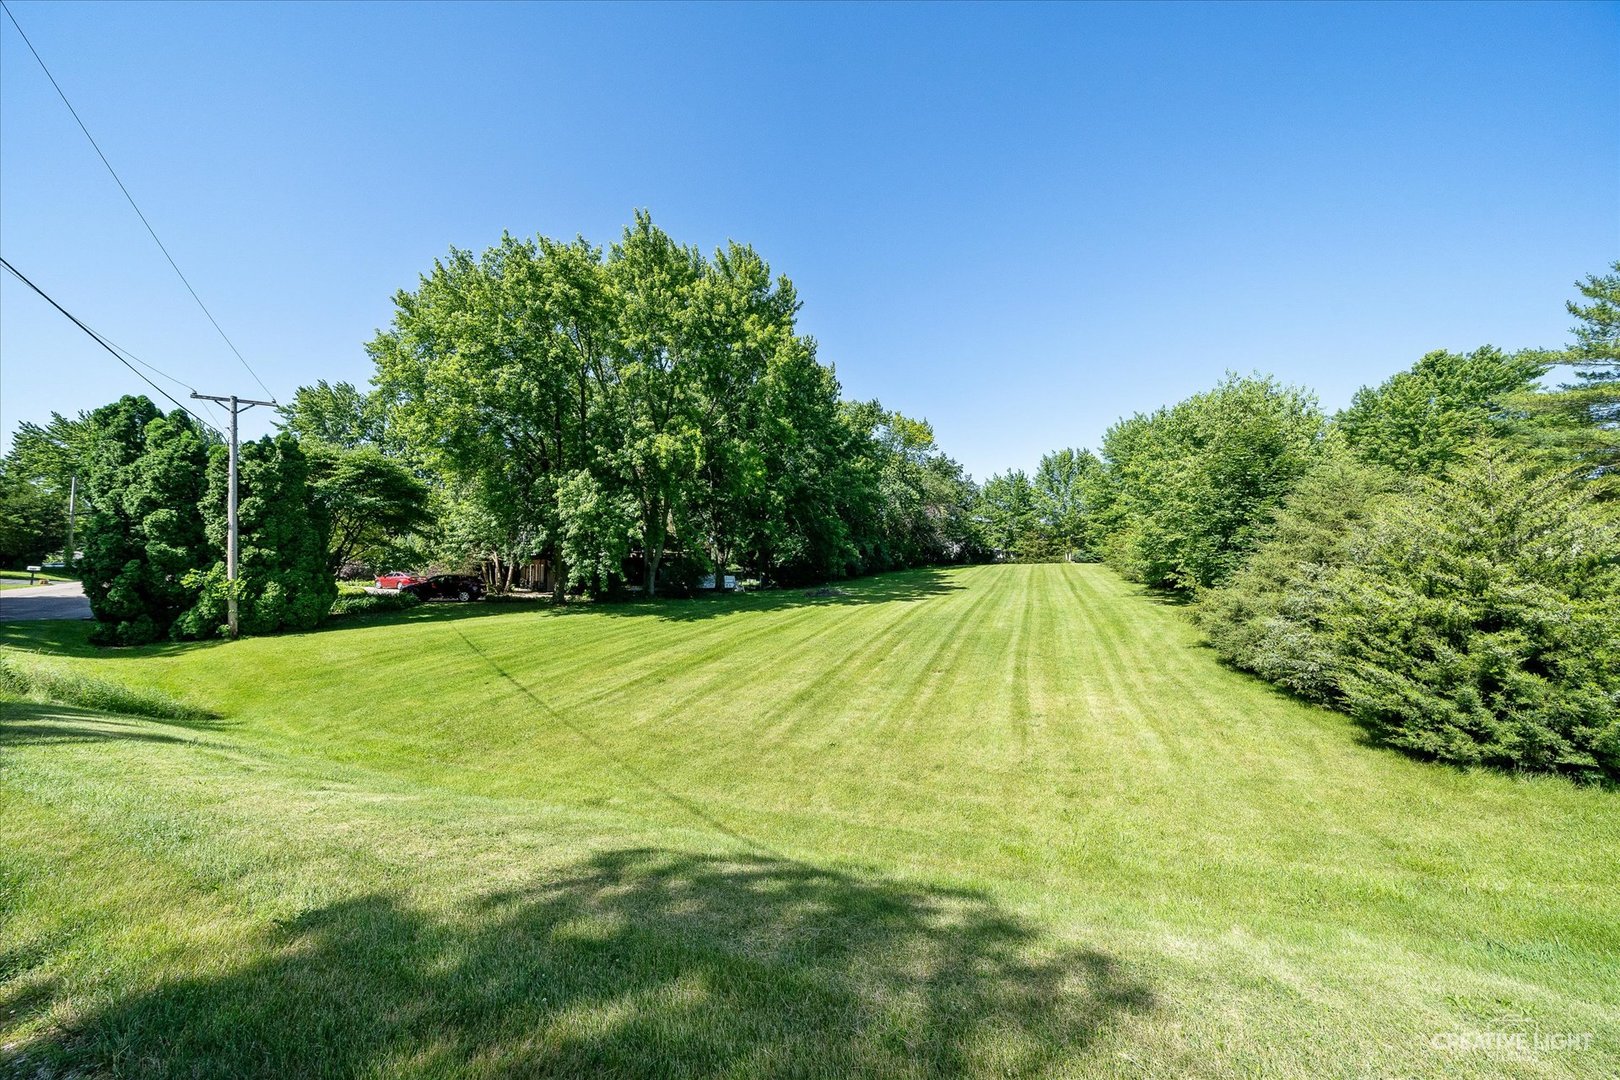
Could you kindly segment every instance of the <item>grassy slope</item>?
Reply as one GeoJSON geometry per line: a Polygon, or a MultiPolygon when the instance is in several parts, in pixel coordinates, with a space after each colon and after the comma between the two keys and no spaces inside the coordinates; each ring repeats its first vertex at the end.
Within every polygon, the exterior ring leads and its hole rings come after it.
{"type": "Polygon", "coordinates": [[[85,671],[182,694],[222,717],[207,726],[106,719],[64,707],[8,704],[0,744],[0,1063],[145,1075],[476,1076],[642,1071],[670,1075],[1611,1075],[1620,1059],[1620,793],[1424,765],[1369,745],[1344,718],[1297,704],[1215,663],[1182,617],[1095,567],[1036,566],[898,574],[849,586],[845,598],[812,602],[796,594],[589,610],[432,608],[343,630],[243,643],[99,653],[81,647],[82,627],[0,627],[6,645],[69,654],[85,671]],[[1434,1033],[1494,1031],[1592,1034],[1588,1047],[1460,1051],[1434,1046],[1434,1033]]]}

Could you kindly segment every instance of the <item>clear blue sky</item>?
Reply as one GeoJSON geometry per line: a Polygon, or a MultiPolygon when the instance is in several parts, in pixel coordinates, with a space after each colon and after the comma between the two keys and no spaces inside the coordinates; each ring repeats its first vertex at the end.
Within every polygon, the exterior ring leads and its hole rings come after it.
{"type": "MultiPolygon", "coordinates": [[[[611,241],[638,206],[687,243],[750,242],[800,289],[803,322],[852,395],[932,420],[943,445],[979,478],[1062,445],[1093,445],[1114,419],[1214,384],[1225,369],[1262,370],[1315,389],[1329,409],[1432,349],[1561,343],[1572,281],[1620,256],[1620,5],[782,6],[77,5],[7,1],[215,316],[279,396],[318,378],[368,380],[362,343],[390,319],[390,299],[451,245],[482,249],[504,230],[611,241]]],[[[0,33],[0,251],[109,338],[209,393],[256,390],[180,286],[7,21],[0,33]]],[[[8,276],[0,296],[0,418],[8,435],[18,421],[96,406],[141,384],[8,276]]]]}

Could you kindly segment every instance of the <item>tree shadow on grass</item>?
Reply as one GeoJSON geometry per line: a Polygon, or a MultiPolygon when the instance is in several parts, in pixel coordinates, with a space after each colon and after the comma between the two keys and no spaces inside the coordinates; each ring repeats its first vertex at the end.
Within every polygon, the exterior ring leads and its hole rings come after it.
{"type": "MultiPolygon", "coordinates": [[[[685,622],[743,612],[775,611],[807,606],[847,606],[921,601],[959,591],[963,588],[941,568],[926,568],[840,581],[823,587],[775,588],[742,594],[710,594],[689,598],[663,597],[650,600],[576,600],[560,605],[547,600],[494,600],[474,603],[432,602],[401,611],[336,616],[313,630],[268,636],[292,637],[374,627],[529,613],[539,616],[571,616],[589,613],[685,622]]],[[[97,624],[87,620],[79,622],[0,622],[0,647],[46,656],[110,659],[146,659],[232,646],[222,639],[113,647],[91,644],[88,637],[97,624]]]]}
{"type": "Polygon", "coordinates": [[[199,719],[177,720],[115,715],[72,706],[26,700],[0,699],[0,747],[52,743],[82,743],[118,740],[164,743],[200,743],[208,741],[179,732],[204,732],[227,726],[219,719],[199,719]]]}
{"type": "Polygon", "coordinates": [[[949,594],[965,588],[941,569],[927,568],[837,582],[826,586],[766,589],[745,593],[705,593],[691,597],[662,596],[654,599],[575,599],[559,604],[547,598],[523,599],[495,598],[469,603],[434,601],[401,611],[343,616],[306,633],[318,634],[357,628],[434,622],[452,622],[496,616],[528,614],[537,617],[572,617],[592,614],[616,617],[685,622],[702,620],[744,612],[772,612],[810,606],[851,606],[915,602],[949,594]]]}
{"type": "Polygon", "coordinates": [[[74,622],[58,621],[0,622],[0,646],[43,656],[76,657],[103,659],[142,659],[183,654],[200,650],[227,647],[230,643],[222,639],[179,642],[164,641],[135,646],[111,646],[92,644],[88,638],[97,625],[92,619],[74,622]]]}
{"type": "Polygon", "coordinates": [[[447,915],[427,916],[392,894],[365,895],[306,914],[262,943],[262,959],[231,973],[172,981],[76,1015],[68,1025],[13,1048],[13,1064],[154,1077],[559,1076],[783,1077],[1033,1075],[1071,1064],[1124,1015],[1153,1009],[1152,990],[1104,952],[1051,947],[1028,925],[976,892],[916,888],[767,857],[724,858],[651,850],[619,850],[596,855],[544,884],[489,894],[447,915]]]}
{"type": "Polygon", "coordinates": [[[772,588],[742,594],[708,593],[688,598],[626,599],[574,606],[576,610],[589,610],[617,616],[650,617],[673,621],[693,621],[740,612],[777,611],[809,606],[861,606],[877,604],[918,602],[957,592],[965,588],[941,568],[924,568],[838,581],[820,586],[772,588]]]}

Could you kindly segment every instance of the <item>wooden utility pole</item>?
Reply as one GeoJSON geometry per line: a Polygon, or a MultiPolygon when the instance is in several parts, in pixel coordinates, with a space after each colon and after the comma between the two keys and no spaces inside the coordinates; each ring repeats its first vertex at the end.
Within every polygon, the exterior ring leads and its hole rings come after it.
{"type": "Polygon", "coordinates": [[[193,391],[190,396],[194,399],[208,400],[227,405],[230,410],[229,439],[229,473],[227,502],[228,520],[227,568],[228,589],[227,594],[229,637],[234,640],[238,637],[238,609],[235,584],[238,574],[238,413],[255,406],[274,406],[275,402],[239,398],[235,396],[204,395],[193,391]]]}

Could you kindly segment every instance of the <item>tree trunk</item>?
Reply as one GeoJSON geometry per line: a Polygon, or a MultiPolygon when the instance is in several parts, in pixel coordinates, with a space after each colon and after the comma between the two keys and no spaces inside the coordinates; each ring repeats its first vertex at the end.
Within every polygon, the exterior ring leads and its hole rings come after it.
{"type": "Polygon", "coordinates": [[[651,598],[656,596],[656,588],[657,572],[663,554],[661,542],[657,548],[656,555],[650,544],[645,555],[645,569],[644,582],[646,595],[651,598]]]}
{"type": "Polygon", "coordinates": [[[650,598],[656,597],[657,571],[664,553],[668,534],[667,510],[661,503],[656,505],[654,511],[649,517],[644,534],[644,581],[645,595],[650,598]]]}

